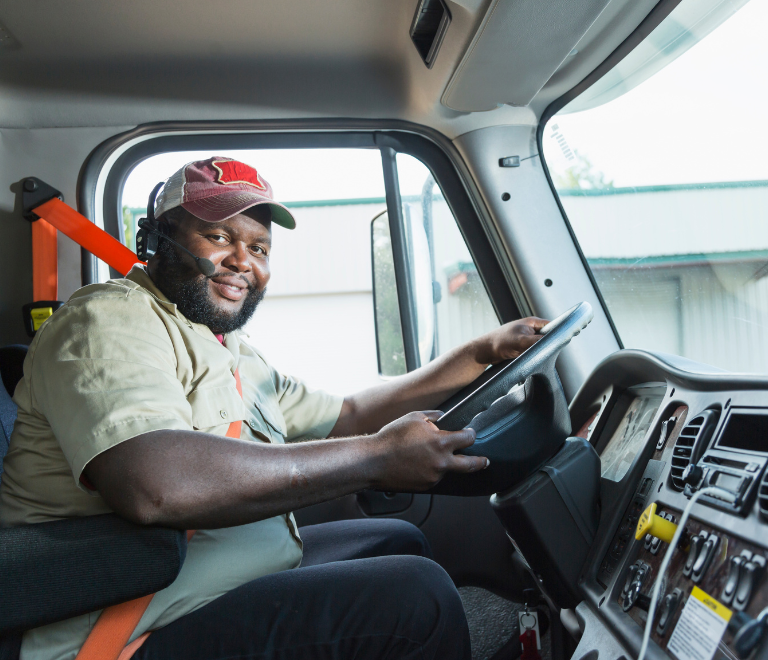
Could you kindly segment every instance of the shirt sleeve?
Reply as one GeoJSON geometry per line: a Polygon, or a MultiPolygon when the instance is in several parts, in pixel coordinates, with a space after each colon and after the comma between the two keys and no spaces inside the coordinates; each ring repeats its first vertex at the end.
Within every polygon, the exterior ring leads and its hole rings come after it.
{"type": "Polygon", "coordinates": [[[182,384],[177,377],[174,346],[167,327],[144,293],[124,292],[70,301],[41,327],[32,359],[30,384],[34,409],[46,418],[69,464],[77,485],[84,467],[98,454],[126,440],[151,431],[166,429],[192,430],[192,414],[182,384]]]}
{"type": "Polygon", "coordinates": [[[295,378],[283,375],[270,367],[281,411],[287,427],[286,442],[327,438],[338,420],[343,402],[343,397],[308,387],[304,382],[295,378]]]}

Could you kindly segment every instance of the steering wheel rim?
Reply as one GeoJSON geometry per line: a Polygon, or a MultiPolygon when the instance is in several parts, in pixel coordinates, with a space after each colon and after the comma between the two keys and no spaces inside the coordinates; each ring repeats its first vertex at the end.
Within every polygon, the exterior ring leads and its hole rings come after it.
{"type": "Polygon", "coordinates": [[[523,384],[528,378],[540,373],[551,379],[557,377],[554,367],[555,362],[561,350],[590,323],[593,317],[593,310],[589,303],[582,301],[541,328],[539,334],[544,336],[519,356],[511,361],[494,376],[467,396],[436,421],[437,427],[443,430],[456,431],[467,427],[479,415],[488,410],[497,401],[508,394],[513,387],[523,384]]]}

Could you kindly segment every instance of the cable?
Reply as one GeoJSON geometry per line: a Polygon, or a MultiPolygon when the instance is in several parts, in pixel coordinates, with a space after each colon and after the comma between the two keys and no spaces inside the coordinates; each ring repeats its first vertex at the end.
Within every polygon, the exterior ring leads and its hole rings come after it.
{"type": "Polygon", "coordinates": [[[660,591],[669,563],[683,533],[693,506],[702,496],[709,495],[730,502],[736,501],[736,496],[729,492],[717,487],[707,487],[695,493],[690,500],[684,510],[675,533],[666,552],[655,581],[650,604],[641,647],[637,660],[644,660],[648,647],[660,591]]]}

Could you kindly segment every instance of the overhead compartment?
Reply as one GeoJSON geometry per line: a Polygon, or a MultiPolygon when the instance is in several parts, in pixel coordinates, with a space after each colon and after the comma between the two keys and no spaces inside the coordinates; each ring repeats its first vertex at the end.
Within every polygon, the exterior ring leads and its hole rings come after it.
{"type": "Polygon", "coordinates": [[[492,110],[500,104],[527,106],[566,58],[611,0],[583,0],[579,2],[564,0],[493,0],[478,31],[453,75],[442,97],[442,103],[453,110],[468,112],[492,110]]]}

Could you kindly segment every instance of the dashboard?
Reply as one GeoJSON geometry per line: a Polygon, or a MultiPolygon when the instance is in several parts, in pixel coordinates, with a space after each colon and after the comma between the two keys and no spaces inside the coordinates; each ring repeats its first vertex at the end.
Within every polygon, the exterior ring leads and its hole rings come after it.
{"type": "Polygon", "coordinates": [[[635,533],[642,515],[655,502],[655,515],[673,525],[665,528],[673,531],[693,494],[709,485],[724,489],[729,497],[699,495],[671,559],[660,592],[646,658],[689,660],[768,658],[768,626],[756,622],[768,604],[768,586],[765,572],[768,548],[768,377],[734,374],[672,356],[629,350],[616,352],[599,365],[570,404],[571,417],[576,435],[589,441],[600,457],[600,508],[598,528],[578,580],[579,605],[563,614],[575,617],[580,638],[573,660],[637,658],[648,614],[652,590],[668,547],[669,536],[646,534],[637,540],[635,533]]]}

